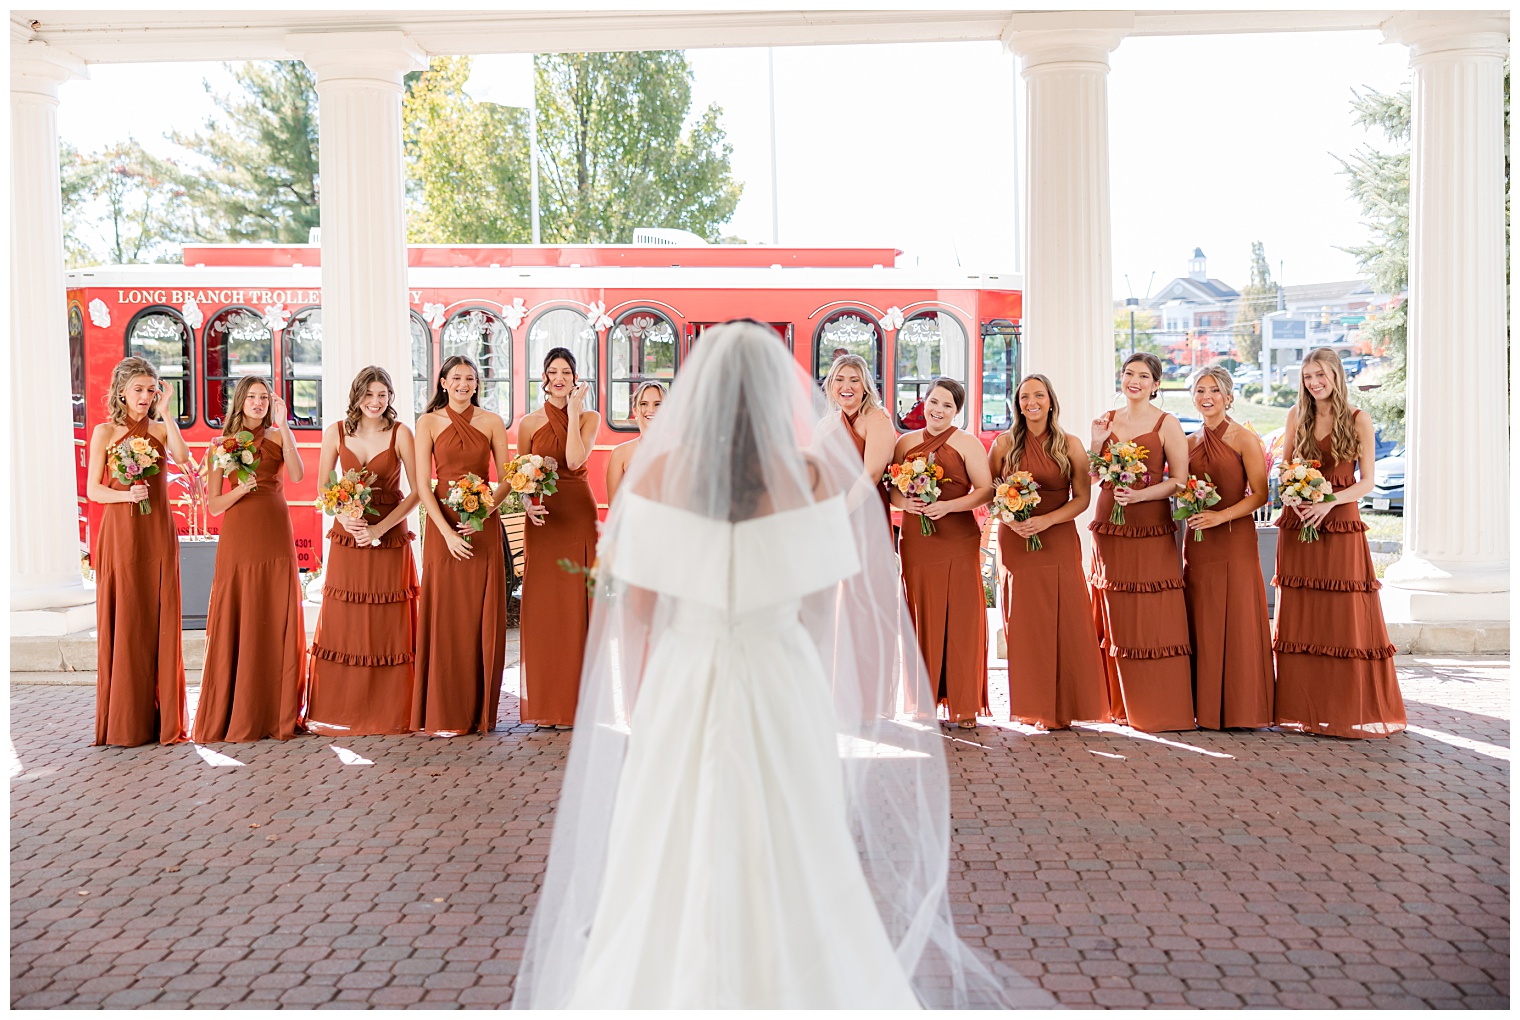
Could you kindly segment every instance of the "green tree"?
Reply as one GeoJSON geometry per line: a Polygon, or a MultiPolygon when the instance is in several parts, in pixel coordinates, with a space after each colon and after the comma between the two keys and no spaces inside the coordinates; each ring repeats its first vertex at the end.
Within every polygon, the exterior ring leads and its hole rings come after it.
{"type": "Polygon", "coordinates": [[[179,167],[148,152],[132,138],[86,157],[70,149],[64,154],[68,162],[63,182],[67,259],[84,259],[83,265],[102,259],[112,264],[176,261],[179,257],[178,241],[194,233],[195,215],[179,177],[179,167]],[[84,223],[93,208],[99,212],[94,227],[103,237],[105,252],[98,256],[84,239],[84,223]]]}
{"type": "Polygon", "coordinates": [[[210,117],[199,134],[173,133],[171,140],[202,157],[208,165],[206,170],[184,173],[179,177],[199,215],[199,240],[305,242],[319,221],[319,173],[315,75],[304,63],[293,61],[245,63],[231,70],[238,83],[237,92],[212,95],[221,114],[210,117]]]}
{"type": "Polygon", "coordinates": [[[407,162],[408,240],[417,243],[528,243],[531,239],[527,111],[474,101],[462,90],[472,64],[467,56],[434,58],[426,72],[409,76],[403,104],[404,141],[407,162]]]}
{"type": "Polygon", "coordinates": [[[1341,159],[1342,172],[1349,176],[1349,188],[1359,204],[1371,236],[1366,244],[1343,248],[1356,257],[1360,269],[1369,276],[1375,292],[1394,296],[1394,305],[1371,316],[1362,326],[1363,335],[1391,362],[1379,388],[1363,395],[1360,402],[1395,436],[1403,435],[1406,373],[1405,358],[1407,346],[1407,302],[1401,298],[1408,286],[1409,190],[1411,115],[1411,95],[1407,89],[1392,94],[1369,90],[1364,94],[1353,92],[1352,106],[1358,126],[1379,129],[1395,148],[1388,152],[1365,145],[1348,159],[1341,159]]]}
{"type": "MultiPolygon", "coordinates": [[[[1132,310],[1134,314],[1134,351],[1154,354],[1166,361],[1165,349],[1155,336],[1155,331],[1159,324],[1157,313],[1151,309],[1136,307],[1132,310]]],[[[1127,356],[1131,349],[1131,308],[1119,306],[1114,313],[1114,327],[1115,349],[1120,358],[1127,356]]]]}
{"type": "Polygon", "coordinates": [[[1255,241],[1252,245],[1251,265],[1249,281],[1241,293],[1234,326],[1234,345],[1241,361],[1255,364],[1260,361],[1262,317],[1277,308],[1277,284],[1273,281],[1263,242],[1255,241]]]}
{"type": "Polygon", "coordinates": [[[86,237],[86,232],[91,221],[90,202],[95,176],[99,169],[93,160],[65,141],[60,144],[60,183],[64,238],[65,265],[68,269],[96,264],[100,261],[86,237]]]}
{"type": "MultiPolygon", "coordinates": [[[[720,108],[711,105],[686,127],[691,107],[691,70],[681,51],[543,55],[536,59],[536,94],[540,150],[541,236],[546,243],[628,243],[636,226],[681,228],[718,242],[738,203],[742,186],[732,179],[720,108]]],[[[404,107],[410,180],[409,237],[437,243],[529,241],[527,114],[476,103],[462,92],[470,67],[466,58],[440,58],[410,84],[404,107]]]]}

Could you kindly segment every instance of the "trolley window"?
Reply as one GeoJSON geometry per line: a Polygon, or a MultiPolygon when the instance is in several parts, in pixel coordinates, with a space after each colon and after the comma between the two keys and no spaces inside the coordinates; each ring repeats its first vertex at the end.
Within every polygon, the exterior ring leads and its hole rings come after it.
{"type": "Polygon", "coordinates": [[[425,320],[415,310],[409,313],[409,326],[411,345],[412,378],[414,391],[414,414],[419,415],[423,413],[435,390],[432,334],[425,320]]]}
{"type": "MultiPolygon", "coordinates": [[[[965,328],[949,313],[933,309],[919,312],[908,318],[897,332],[895,348],[893,401],[897,426],[901,428],[922,428],[922,402],[935,378],[945,376],[967,383],[968,342],[965,328]]],[[[958,426],[965,427],[969,410],[963,407],[955,422],[958,426]]]]}
{"type": "Polygon", "coordinates": [[[675,375],[677,355],[677,333],[669,318],[653,310],[636,309],[623,315],[609,334],[609,401],[608,424],[616,430],[635,431],[633,395],[645,382],[658,381],[668,385],[675,375]]]}
{"type": "MultiPolygon", "coordinates": [[[[682,351],[682,359],[689,355],[695,344],[707,330],[721,324],[717,322],[689,322],[686,327],[685,334],[685,340],[682,351]]],[[[769,326],[774,329],[789,351],[793,349],[794,343],[794,332],[793,323],[787,322],[769,322],[769,326]]]]}
{"type": "Polygon", "coordinates": [[[141,357],[153,364],[162,380],[172,390],[177,424],[186,428],[194,421],[192,357],[192,331],[177,311],[166,306],[151,306],[140,311],[129,322],[126,334],[126,355],[141,357]]]}
{"type": "Polygon", "coordinates": [[[219,311],[210,319],[204,331],[206,391],[205,423],[216,428],[221,427],[232,390],[240,378],[249,375],[272,377],[273,332],[260,315],[247,306],[230,306],[219,311]]]}
{"type": "Polygon", "coordinates": [[[85,378],[83,310],[78,301],[70,301],[68,307],[68,326],[72,416],[74,428],[83,428],[85,424],[85,378]]]}
{"type": "Polygon", "coordinates": [[[848,308],[834,312],[821,323],[815,335],[815,378],[821,384],[836,357],[846,353],[860,355],[871,367],[879,392],[884,391],[882,375],[881,342],[882,331],[874,317],[860,309],[848,308]]]}
{"type": "MultiPolygon", "coordinates": [[[[500,415],[505,423],[510,424],[512,420],[511,357],[512,336],[509,328],[496,312],[481,307],[467,307],[457,312],[446,321],[441,331],[441,356],[444,361],[453,356],[465,356],[474,361],[480,370],[479,395],[481,406],[500,415]]],[[[413,326],[414,345],[416,334],[416,322],[413,326]]],[[[418,409],[426,407],[426,398],[418,409]]]]}
{"type": "Polygon", "coordinates": [[[982,378],[981,429],[986,430],[1004,430],[1010,428],[1014,419],[1016,391],[1019,380],[1019,354],[1020,326],[1005,319],[997,319],[983,323],[981,329],[982,351],[982,378]]]}
{"type": "Polygon", "coordinates": [[[596,331],[583,313],[571,308],[556,308],[542,314],[530,326],[526,348],[527,399],[529,408],[536,408],[542,403],[541,384],[544,356],[554,347],[566,347],[576,358],[578,378],[590,385],[585,401],[586,409],[598,409],[597,392],[598,345],[596,331]]]}
{"type": "Polygon", "coordinates": [[[289,321],[282,333],[282,359],[284,398],[287,405],[289,426],[296,428],[319,428],[321,421],[322,370],[322,312],[320,307],[313,306],[298,311],[289,321]]]}

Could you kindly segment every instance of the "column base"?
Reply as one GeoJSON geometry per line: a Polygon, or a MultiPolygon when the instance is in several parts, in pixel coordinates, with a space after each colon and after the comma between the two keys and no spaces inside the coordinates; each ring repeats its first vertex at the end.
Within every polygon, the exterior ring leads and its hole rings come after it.
{"type": "Polygon", "coordinates": [[[1501,654],[1510,651],[1509,592],[1467,593],[1442,593],[1416,590],[1385,583],[1380,593],[1383,611],[1391,640],[1401,653],[1434,654],[1446,653],[1501,654]]]}
{"type": "Polygon", "coordinates": [[[55,608],[13,610],[10,615],[10,632],[13,637],[57,637],[92,630],[96,624],[96,611],[92,592],[89,592],[89,603],[55,608]]]}

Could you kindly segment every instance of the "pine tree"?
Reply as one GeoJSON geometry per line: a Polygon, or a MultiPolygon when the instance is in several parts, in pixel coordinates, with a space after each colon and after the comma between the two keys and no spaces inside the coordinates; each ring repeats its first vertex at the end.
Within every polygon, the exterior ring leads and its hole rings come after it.
{"type": "Polygon", "coordinates": [[[1278,286],[1273,280],[1262,242],[1253,241],[1249,281],[1241,292],[1233,331],[1236,351],[1241,361],[1254,364],[1260,362],[1261,348],[1261,324],[1263,316],[1277,308],[1278,286]]]}

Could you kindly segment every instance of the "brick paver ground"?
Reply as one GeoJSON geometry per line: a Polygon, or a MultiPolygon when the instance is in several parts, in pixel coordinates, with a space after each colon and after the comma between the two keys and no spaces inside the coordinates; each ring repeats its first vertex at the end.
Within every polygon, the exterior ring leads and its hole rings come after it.
{"type": "MultiPolygon", "coordinates": [[[[1392,739],[1356,742],[1269,733],[1167,735],[1163,740],[1116,729],[1032,736],[1002,724],[949,735],[955,837],[951,892],[963,935],[1039,983],[1069,1007],[1508,1007],[1508,661],[1492,659],[1399,660],[1412,731],[1392,739]]],[[[11,999],[13,1007],[93,1006],[490,1007],[507,1003],[542,869],[570,734],[513,725],[483,738],[300,738],[286,743],[113,749],[90,747],[94,687],[32,684],[13,676],[11,999]]],[[[515,670],[510,669],[502,719],[516,722],[515,670]]],[[[994,672],[994,699],[1007,688],[994,672]]]]}

